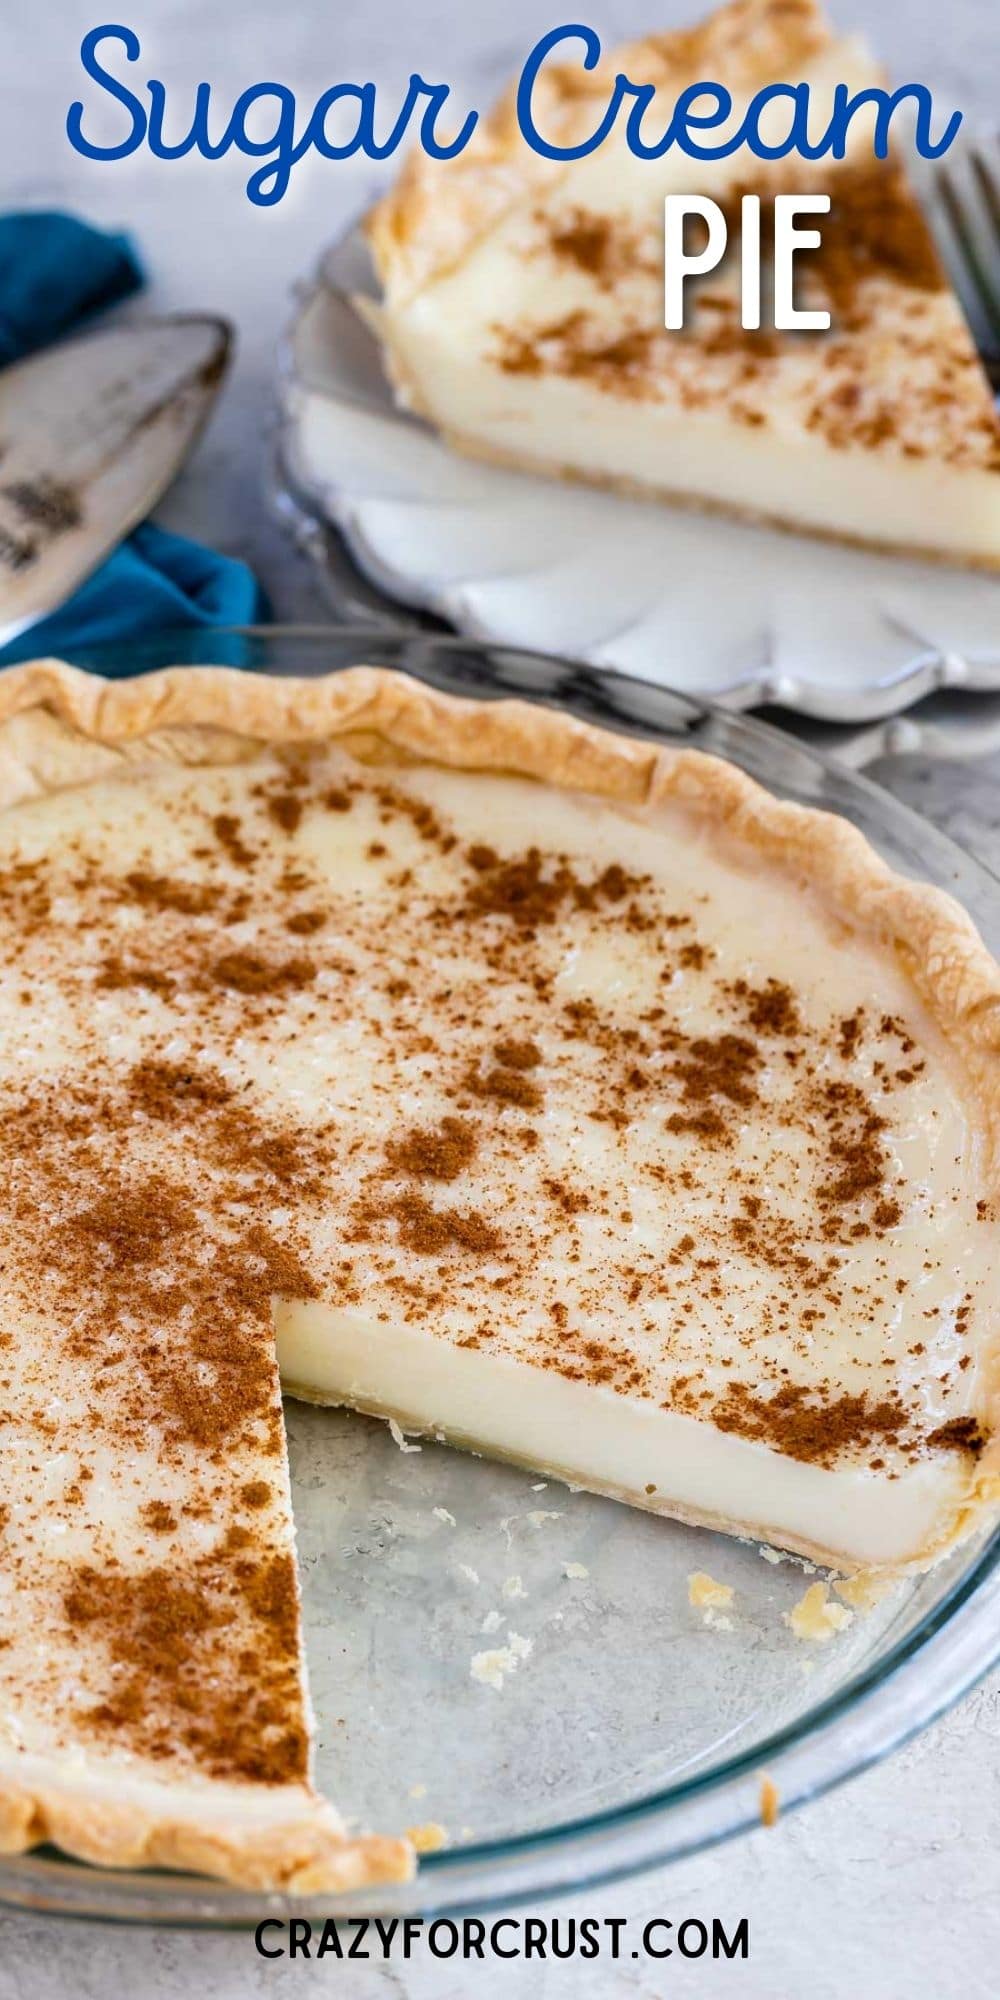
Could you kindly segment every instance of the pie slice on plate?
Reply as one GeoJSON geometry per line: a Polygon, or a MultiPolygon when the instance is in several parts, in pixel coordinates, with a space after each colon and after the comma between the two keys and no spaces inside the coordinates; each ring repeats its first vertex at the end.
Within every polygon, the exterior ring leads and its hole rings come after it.
{"type": "Polygon", "coordinates": [[[1000,974],[965,915],[944,894],[896,878],[846,822],[773,799],[726,763],[612,735],[521,702],[463,702],[375,668],[305,683],[193,668],[114,685],[48,662],[0,678],[0,1376],[3,1390],[0,1849],[49,1839],[98,1863],[182,1865],[254,1885],[334,1890],[406,1873],[413,1859],[404,1839],[351,1836],[309,1783],[309,1734],[279,1378],[288,1394],[351,1405],[666,1515],[764,1538],[845,1569],[925,1566],[997,1508],[997,1155],[1000,974]]]}
{"type": "MultiPolygon", "coordinates": [[[[618,125],[596,151],[567,165],[542,158],[521,138],[510,96],[451,163],[416,157],[369,219],[369,236],[384,296],[373,316],[400,401],[435,424],[461,450],[508,464],[703,505],[841,539],[1000,568],[1000,422],[966,324],[900,164],[874,159],[872,118],[855,117],[844,160],[760,162],[743,146],[726,159],[702,164],[673,149],[653,163],[633,157],[618,125]],[[829,333],[742,330],[736,237],[741,193],[758,192],[765,225],[772,195],[782,192],[830,194],[820,251],[797,253],[797,304],[831,311],[829,333]],[[709,194],[730,212],[732,254],[689,295],[682,334],[664,330],[663,259],[664,195],[709,194]]],[[[736,0],[692,32],[656,35],[613,54],[591,72],[568,65],[543,69],[535,94],[535,124],[553,144],[579,144],[597,129],[617,70],[656,89],[660,132],[680,91],[707,77],[730,88],[735,132],[754,93],[774,82],[809,83],[814,133],[826,128],[837,83],[856,93],[885,81],[862,42],[834,38],[812,0],[736,0]]],[[[778,100],[760,125],[779,144],[788,130],[789,102],[778,100]]]]}

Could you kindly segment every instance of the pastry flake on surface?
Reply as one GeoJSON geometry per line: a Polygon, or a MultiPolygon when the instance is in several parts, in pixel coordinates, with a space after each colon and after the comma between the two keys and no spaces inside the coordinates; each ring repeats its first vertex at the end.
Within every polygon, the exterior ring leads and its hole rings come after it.
{"type": "Polygon", "coordinates": [[[777,1824],[780,1814],[780,1794],[773,1780],[765,1774],[760,1778],[759,1793],[759,1811],[761,1822],[765,1827],[772,1827],[777,1824]]]}
{"type": "MultiPolygon", "coordinates": [[[[1000,973],[950,899],[892,874],[848,823],[770,798],[732,765],[596,730],[548,708],[453,700],[403,676],[364,667],[310,683],[191,668],[115,685],[45,662],[0,679],[0,1149],[3,1155],[0,1372],[5,1398],[0,1846],[10,1852],[47,1837],[88,1859],[197,1868],[256,1886],[348,1887],[405,1873],[413,1859],[405,1840],[351,1837],[313,1790],[280,1391],[353,1406],[661,1513],[753,1535],[848,1570],[921,1567],[997,1510],[996,1137],[1000,973]]],[[[488,1688],[526,1666],[531,1641],[509,1631],[470,1664],[488,1688]]]]}
{"type": "MultiPolygon", "coordinates": [[[[657,162],[636,160],[617,127],[588,157],[565,164],[542,159],[522,140],[509,98],[456,161],[415,160],[369,219],[369,237],[384,296],[373,316],[401,403],[431,420],[456,448],[501,462],[773,521],[801,530],[994,568],[1000,565],[1000,427],[991,390],[898,155],[875,159],[871,116],[854,118],[844,160],[761,162],[743,147],[721,162],[692,161],[674,149],[657,162]],[[741,324],[737,232],[740,194],[783,192],[831,194],[831,213],[821,218],[822,248],[797,256],[797,304],[831,311],[830,333],[745,331],[741,324]],[[712,195],[729,215],[731,248],[725,263],[689,289],[684,332],[668,334],[663,325],[663,204],[665,193],[712,195]]],[[[727,85],[734,99],[733,130],[763,83],[807,81],[816,131],[827,123],[836,83],[855,93],[884,84],[884,75],[860,40],[835,39],[812,0],[736,0],[692,31],[661,34],[611,54],[590,74],[566,65],[542,70],[535,122],[556,143],[568,145],[591,133],[616,71],[656,86],[664,124],[678,92],[703,77],[727,85]]],[[[788,104],[777,103],[768,115],[787,126],[788,104]]]]}
{"type": "Polygon", "coordinates": [[[830,1596],[828,1584],[821,1580],[810,1585],[799,1600],[785,1616],[789,1627],[797,1639],[825,1644],[854,1621],[854,1611],[830,1596]]]}
{"type": "Polygon", "coordinates": [[[694,1608],[704,1610],[723,1610],[732,1605],[734,1594],[733,1586],[722,1583],[705,1571],[696,1571],[691,1573],[688,1579],[688,1602],[694,1608]]]}
{"type": "Polygon", "coordinates": [[[407,1836],[416,1854],[437,1852],[449,1844],[448,1830],[438,1822],[431,1821],[408,1827],[407,1836]]]}

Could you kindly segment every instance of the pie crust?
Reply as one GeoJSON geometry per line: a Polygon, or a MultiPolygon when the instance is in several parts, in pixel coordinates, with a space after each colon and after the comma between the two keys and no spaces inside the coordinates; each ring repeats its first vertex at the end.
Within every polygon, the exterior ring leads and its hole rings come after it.
{"type": "MultiPolygon", "coordinates": [[[[361,759],[492,774],[517,774],[549,786],[638,808],[668,802],[764,875],[811,889],[846,935],[863,936],[905,973],[924,1008],[962,1063],[972,1113],[983,1136],[989,1199],[995,1199],[1000,1135],[1000,972],[965,913],[944,892],[894,875],[853,827],[837,817],[774,798],[738,769],[713,758],[607,733],[558,711],[513,700],[461,700],[399,674],[361,666],[315,681],[271,679],[224,668],[175,669],[113,684],[50,659],[10,670],[0,678],[0,810],[97,781],[128,767],[237,766],[270,747],[336,743],[361,759]]],[[[16,1852],[46,1838],[103,1865],[157,1865],[204,1870],[250,1886],[335,1890],[405,1876],[414,1858],[406,1840],[348,1837],[332,1811],[304,1786],[290,1787],[273,1810],[241,1824],[241,1814],[193,1809],[189,1797],[126,1797],[52,1766],[18,1781],[0,1765],[0,1851],[16,1852]]],[[[922,1567],[993,1514],[1000,1503],[1000,1446],[996,1427],[1000,1356],[985,1356],[982,1423],[989,1439],[965,1478],[961,1503],[919,1559],[922,1567]]],[[[680,1508],[669,1511],[737,1529],[741,1524],[680,1508]]],[[[830,1556],[821,1543],[805,1541],[806,1552],[830,1556]]]]}

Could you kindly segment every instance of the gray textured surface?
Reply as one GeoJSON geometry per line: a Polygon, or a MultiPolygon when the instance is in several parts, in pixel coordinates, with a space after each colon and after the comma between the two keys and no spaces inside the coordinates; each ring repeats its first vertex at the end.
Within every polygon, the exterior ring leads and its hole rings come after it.
{"type": "MultiPolygon", "coordinates": [[[[983,2000],[996,1993],[1000,1945],[1000,1682],[993,1682],[888,1764],[769,1832],[558,1909],[610,1915],[750,1916],[753,1949],[748,1965],[654,1965],[640,1961],[464,1967],[417,1954],[410,1966],[263,1965],[248,1938],[133,1933],[14,1917],[0,1919],[0,2000],[44,2000],[134,1993],[150,2000],[178,2000],[191,1989],[225,1997],[338,1989],[356,2000],[458,2000],[471,1992],[563,2000],[563,1996],[799,1995],[828,2000],[861,1993],[871,2000],[983,2000]]],[[[223,409],[160,517],[248,557],[258,566],[283,616],[322,616],[316,585],[269,520],[260,492],[268,445],[271,352],[292,280],[377,184],[370,166],[305,164],[277,211],[256,211],[245,202],[239,162],[93,166],[73,156],[62,133],[65,108],[78,91],[77,49],[81,35],[102,15],[89,0],[46,0],[32,7],[6,7],[0,36],[5,84],[0,180],[6,203],[73,205],[100,221],[132,225],[148,254],[154,306],[222,309],[238,321],[242,354],[223,409]]],[[[183,112],[199,76],[224,84],[226,97],[265,75],[287,79],[307,101],[329,80],[370,76],[397,90],[412,66],[465,82],[476,100],[519,61],[535,35],[561,15],[547,0],[483,0],[457,11],[450,0],[374,0],[365,8],[308,0],[280,9],[259,0],[146,0],[123,11],[145,46],[138,76],[163,75],[183,112]]],[[[899,77],[925,76],[970,113],[994,113],[1000,48],[994,0],[835,0],[839,20],[863,20],[899,77]]],[[[876,774],[1000,870],[1000,756],[974,770],[895,763],[876,774]]],[[[649,26],[652,11],[636,0],[581,10],[609,33],[649,26]]],[[[691,0],[658,0],[661,23],[690,17],[691,0]]]]}

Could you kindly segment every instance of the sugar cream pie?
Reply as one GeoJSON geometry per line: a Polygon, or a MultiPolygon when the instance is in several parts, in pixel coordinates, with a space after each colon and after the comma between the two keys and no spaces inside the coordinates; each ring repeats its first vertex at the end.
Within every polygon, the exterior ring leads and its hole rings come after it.
{"type": "MultiPolygon", "coordinates": [[[[545,160],[522,140],[511,93],[452,162],[415,157],[369,219],[369,237],[384,296],[373,316],[401,403],[430,419],[460,450],[510,464],[763,518],[805,531],[991,567],[1000,567],[1000,422],[964,319],[899,161],[875,159],[873,113],[855,115],[844,160],[760,162],[743,145],[722,161],[696,162],[674,148],[655,162],[636,159],[625,144],[623,115],[595,152],[567,164],[545,160]],[[820,250],[797,252],[796,304],[831,312],[829,333],[742,330],[737,239],[741,193],[759,192],[765,225],[771,196],[781,191],[830,194],[820,250]],[[732,254],[688,292],[683,334],[664,331],[663,261],[664,195],[708,194],[730,213],[732,254]]],[[[737,0],[694,31],[656,35],[611,54],[592,72],[566,64],[542,69],[534,95],[535,124],[551,144],[578,145],[597,130],[617,71],[657,91],[646,137],[663,130],[679,92],[706,78],[730,88],[734,134],[755,92],[778,81],[809,84],[813,134],[826,129],[837,84],[855,94],[885,81],[863,42],[834,38],[812,0],[737,0]]],[[[773,102],[761,120],[761,134],[780,144],[789,129],[788,99],[773,102]]]]}
{"type": "Polygon", "coordinates": [[[346,1888],[408,1872],[406,1840],[351,1835],[314,1791],[280,1392],[370,1412],[662,1514],[764,1538],[847,1570],[926,1565],[998,1506],[996,1146],[1000,971],[951,899],[893,875],[845,821],[775,799],[723,761],[601,732],[552,709],[449,698],[403,676],[364,667],[309,683],[190,668],[110,685],[53,662],[0,677],[0,1380],[1,1384],[0,1850],[50,1839],[95,1862],[179,1865],[266,1887],[346,1888]]]}

